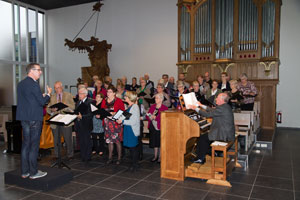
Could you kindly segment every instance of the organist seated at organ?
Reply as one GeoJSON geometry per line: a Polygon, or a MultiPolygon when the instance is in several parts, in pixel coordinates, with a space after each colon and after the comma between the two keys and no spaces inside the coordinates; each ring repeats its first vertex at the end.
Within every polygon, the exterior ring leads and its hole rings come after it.
{"type": "Polygon", "coordinates": [[[197,157],[192,161],[195,163],[205,164],[205,156],[208,152],[210,148],[210,144],[215,141],[234,141],[235,137],[235,130],[233,113],[231,108],[228,103],[229,97],[226,93],[220,93],[216,99],[216,104],[217,104],[216,108],[210,108],[198,102],[198,105],[206,111],[201,110],[195,105],[188,105],[186,107],[194,110],[204,117],[208,117],[213,119],[209,132],[202,135],[198,138],[197,143],[197,147],[196,151],[197,157]]]}

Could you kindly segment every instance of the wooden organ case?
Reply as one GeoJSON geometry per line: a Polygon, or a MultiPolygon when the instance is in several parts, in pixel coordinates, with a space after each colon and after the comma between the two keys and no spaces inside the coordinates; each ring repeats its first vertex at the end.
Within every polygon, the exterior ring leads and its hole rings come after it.
{"type": "MultiPolygon", "coordinates": [[[[187,110],[183,112],[177,111],[166,111],[162,113],[161,118],[161,177],[166,178],[178,180],[184,180],[185,177],[190,175],[186,175],[187,171],[187,165],[191,163],[189,160],[191,157],[190,153],[191,153],[193,149],[197,139],[201,134],[205,133],[209,130],[210,126],[210,122],[208,120],[199,117],[193,113],[187,110]]],[[[201,177],[208,179],[212,176],[207,173],[207,177],[201,177]]]]}
{"type": "Polygon", "coordinates": [[[250,81],[254,82],[259,92],[257,98],[261,103],[261,127],[265,129],[275,129],[276,123],[276,89],[279,79],[279,42],[280,14],[281,0],[178,0],[178,73],[182,73],[186,74],[186,80],[191,81],[196,80],[197,75],[204,75],[205,71],[210,73],[212,79],[220,79],[221,72],[227,72],[232,79],[238,79],[240,74],[246,73],[250,81]]]}

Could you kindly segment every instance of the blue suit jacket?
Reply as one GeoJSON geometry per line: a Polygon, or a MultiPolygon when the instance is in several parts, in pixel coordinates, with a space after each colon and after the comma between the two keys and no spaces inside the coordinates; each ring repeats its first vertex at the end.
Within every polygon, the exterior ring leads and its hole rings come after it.
{"type": "Polygon", "coordinates": [[[31,78],[27,76],[27,77],[18,84],[17,89],[17,111],[16,118],[17,120],[26,121],[43,121],[43,107],[49,100],[50,98],[47,94],[44,98],[39,85],[39,84],[31,78]]]}

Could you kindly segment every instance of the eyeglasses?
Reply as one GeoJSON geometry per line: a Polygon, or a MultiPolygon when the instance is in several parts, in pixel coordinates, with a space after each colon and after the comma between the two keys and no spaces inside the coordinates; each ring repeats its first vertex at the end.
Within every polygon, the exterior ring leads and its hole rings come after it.
{"type": "Polygon", "coordinates": [[[32,68],[32,70],[36,70],[40,72],[43,70],[36,68],[32,68]]]}

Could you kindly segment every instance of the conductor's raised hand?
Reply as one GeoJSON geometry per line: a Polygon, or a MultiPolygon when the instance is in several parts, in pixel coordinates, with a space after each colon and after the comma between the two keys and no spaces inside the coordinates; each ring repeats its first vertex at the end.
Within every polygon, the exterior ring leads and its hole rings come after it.
{"type": "Polygon", "coordinates": [[[47,85],[46,87],[47,89],[47,93],[49,96],[52,92],[52,88],[47,85]]]}

